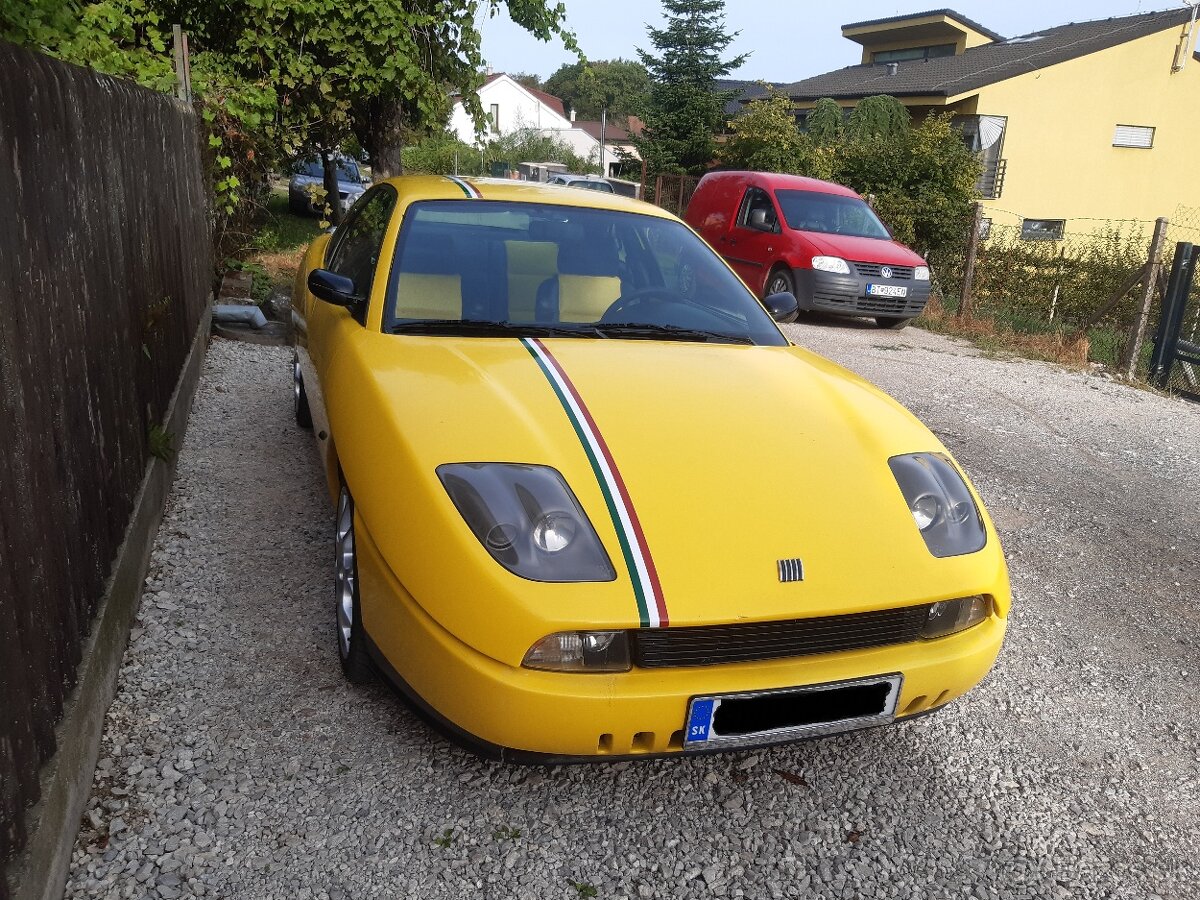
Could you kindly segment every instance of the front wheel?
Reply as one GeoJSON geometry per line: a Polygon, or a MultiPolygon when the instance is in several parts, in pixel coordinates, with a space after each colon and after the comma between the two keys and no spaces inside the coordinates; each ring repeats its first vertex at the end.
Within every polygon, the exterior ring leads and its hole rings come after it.
{"type": "Polygon", "coordinates": [[[294,354],[293,361],[293,387],[294,415],[297,426],[308,429],[312,427],[312,417],[303,381],[302,373],[298,358],[294,354]]]}
{"type": "Polygon", "coordinates": [[[777,266],[768,277],[764,297],[783,292],[795,294],[794,278],[790,270],[782,266],[777,266]]]}
{"type": "Polygon", "coordinates": [[[880,328],[898,330],[906,327],[912,319],[904,318],[884,317],[878,316],[874,318],[876,326],[880,328]]]}
{"type": "Polygon", "coordinates": [[[372,669],[365,642],[365,635],[361,619],[354,526],[354,502],[344,482],[340,487],[335,524],[335,565],[334,594],[339,658],[346,678],[353,683],[364,683],[371,679],[372,669]]]}

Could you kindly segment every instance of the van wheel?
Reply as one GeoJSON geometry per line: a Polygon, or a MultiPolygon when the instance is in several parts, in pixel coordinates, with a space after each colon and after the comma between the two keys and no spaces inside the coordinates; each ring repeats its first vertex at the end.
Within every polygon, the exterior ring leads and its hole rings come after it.
{"type": "Polygon", "coordinates": [[[910,318],[900,318],[876,316],[874,321],[877,327],[887,329],[897,330],[905,328],[911,320],[910,318]]]}
{"type": "Polygon", "coordinates": [[[789,268],[782,266],[776,266],[767,278],[764,298],[776,293],[787,292],[795,295],[794,278],[789,268]]]}

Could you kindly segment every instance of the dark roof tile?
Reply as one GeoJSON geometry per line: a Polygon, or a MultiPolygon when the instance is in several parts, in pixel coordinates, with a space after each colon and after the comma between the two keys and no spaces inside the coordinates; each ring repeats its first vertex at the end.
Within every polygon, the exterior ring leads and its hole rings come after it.
{"type": "Polygon", "coordinates": [[[782,90],[797,101],[811,101],[826,97],[837,99],[854,99],[876,94],[947,97],[976,90],[980,87],[1106,49],[1186,23],[1190,17],[1190,9],[1184,8],[1101,20],[1069,24],[1022,36],[974,47],[957,56],[900,62],[895,75],[888,75],[888,63],[852,66],[782,86],[782,90]]]}

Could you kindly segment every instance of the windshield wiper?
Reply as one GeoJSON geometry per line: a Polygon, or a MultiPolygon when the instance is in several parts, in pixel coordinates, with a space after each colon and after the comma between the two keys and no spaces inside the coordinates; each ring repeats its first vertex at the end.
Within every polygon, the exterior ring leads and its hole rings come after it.
{"type": "Polygon", "coordinates": [[[597,323],[594,327],[599,332],[607,337],[622,338],[622,337],[743,344],[754,344],[753,340],[746,336],[679,326],[643,323],[597,323]]]}
{"type": "Polygon", "coordinates": [[[473,336],[519,336],[542,337],[598,337],[596,329],[590,325],[568,326],[533,322],[527,323],[466,319],[429,319],[403,322],[392,325],[389,330],[392,334],[454,335],[473,336]]]}

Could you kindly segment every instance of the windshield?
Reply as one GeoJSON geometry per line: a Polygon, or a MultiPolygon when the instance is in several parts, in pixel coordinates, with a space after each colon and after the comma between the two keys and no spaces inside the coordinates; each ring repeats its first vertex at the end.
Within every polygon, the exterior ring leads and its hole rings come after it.
{"type": "Polygon", "coordinates": [[[871,208],[861,198],[841,195],[799,190],[777,190],[776,195],[785,219],[790,229],[797,230],[890,240],[890,234],[871,208]]]}
{"type": "Polygon", "coordinates": [[[768,314],[743,284],[696,235],[677,221],[640,214],[556,205],[478,200],[418,201],[407,209],[389,282],[384,328],[393,332],[487,336],[503,334],[722,341],[776,345],[787,343],[768,314]]]}
{"type": "MultiPolygon", "coordinates": [[[[360,179],[359,171],[356,164],[348,160],[341,160],[337,168],[337,177],[340,182],[358,183],[360,179]]],[[[310,160],[299,163],[296,170],[296,174],[320,179],[324,177],[321,162],[317,160],[310,160]]]]}

